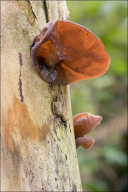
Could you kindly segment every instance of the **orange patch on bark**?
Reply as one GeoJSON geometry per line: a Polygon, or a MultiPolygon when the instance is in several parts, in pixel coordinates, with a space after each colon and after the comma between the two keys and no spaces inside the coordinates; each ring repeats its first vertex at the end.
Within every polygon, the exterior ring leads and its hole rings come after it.
{"type": "Polygon", "coordinates": [[[11,151],[14,151],[16,147],[20,146],[21,145],[23,141],[27,142],[27,139],[35,140],[40,141],[42,141],[47,138],[46,137],[49,132],[49,130],[46,124],[40,128],[35,126],[31,119],[30,120],[29,114],[27,108],[27,106],[19,101],[16,97],[14,100],[13,107],[8,109],[7,112],[7,117],[3,116],[2,118],[2,122],[4,141],[5,143],[7,148],[11,149],[11,151]],[[19,146],[16,146],[17,145],[19,146]]]}

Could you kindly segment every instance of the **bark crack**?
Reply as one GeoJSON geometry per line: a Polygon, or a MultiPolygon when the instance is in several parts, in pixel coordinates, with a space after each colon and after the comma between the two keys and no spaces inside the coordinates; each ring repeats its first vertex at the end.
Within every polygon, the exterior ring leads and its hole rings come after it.
{"type": "Polygon", "coordinates": [[[18,84],[19,88],[18,89],[20,93],[20,100],[23,104],[24,99],[22,89],[22,82],[21,75],[22,77],[21,71],[22,65],[23,67],[22,54],[20,53],[18,53],[19,59],[20,68],[19,73],[19,80],[18,84]]]}
{"type": "Polygon", "coordinates": [[[44,9],[46,18],[46,22],[49,22],[48,15],[48,9],[47,5],[46,0],[44,0],[44,9]]]}
{"type": "Polygon", "coordinates": [[[56,102],[52,102],[52,110],[53,114],[54,114],[58,117],[59,117],[62,123],[66,128],[67,124],[67,121],[64,115],[63,114],[62,106],[60,102],[58,101],[56,102]]]}
{"type": "Polygon", "coordinates": [[[30,0],[27,0],[30,6],[32,12],[35,18],[38,20],[35,13],[34,13],[30,0]]]}

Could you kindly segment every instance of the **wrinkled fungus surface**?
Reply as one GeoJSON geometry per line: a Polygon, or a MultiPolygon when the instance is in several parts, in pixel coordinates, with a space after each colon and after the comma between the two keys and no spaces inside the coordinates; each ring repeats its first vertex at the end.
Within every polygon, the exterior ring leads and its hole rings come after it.
{"type": "Polygon", "coordinates": [[[101,119],[102,121],[102,117],[100,116],[95,115],[88,113],[80,113],[73,117],[73,121],[75,137],[76,141],[76,147],[77,149],[80,145],[81,146],[86,149],[87,148],[91,146],[94,142],[94,140],[90,137],[89,137],[85,135],[89,133],[99,124],[100,124],[101,119]]]}
{"type": "Polygon", "coordinates": [[[72,22],[58,20],[54,23],[50,22],[46,24],[38,36],[35,37],[33,42],[30,48],[32,61],[37,71],[41,77],[45,80],[54,84],[63,85],[67,85],[79,81],[87,79],[95,78],[104,74],[108,68],[110,62],[110,58],[105,49],[105,48],[100,39],[97,38],[94,34],[84,27],[72,22]]]}

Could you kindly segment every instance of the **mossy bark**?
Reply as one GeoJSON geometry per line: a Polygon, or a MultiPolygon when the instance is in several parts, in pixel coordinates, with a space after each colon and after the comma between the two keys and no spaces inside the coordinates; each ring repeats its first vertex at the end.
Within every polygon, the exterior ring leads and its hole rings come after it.
{"type": "Polygon", "coordinates": [[[77,159],[72,121],[72,117],[70,103],[70,96],[68,86],[61,86],[50,84],[42,79],[37,73],[34,68],[30,58],[30,52],[29,48],[34,38],[48,21],[54,21],[58,19],[66,19],[68,15],[68,12],[65,1],[1,1],[1,31],[1,85],[1,108],[2,112],[1,119],[1,177],[1,191],[81,191],[81,184],[77,159]]]}

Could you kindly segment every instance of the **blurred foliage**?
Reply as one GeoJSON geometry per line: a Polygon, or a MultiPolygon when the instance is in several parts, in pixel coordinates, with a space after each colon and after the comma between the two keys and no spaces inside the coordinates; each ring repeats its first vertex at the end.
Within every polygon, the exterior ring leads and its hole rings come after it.
{"type": "Polygon", "coordinates": [[[94,130],[91,134],[96,141],[96,143],[92,147],[87,150],[80,148],[77,150],[81,176],[82,179],[83,191],[128,191],[127,182],[127,143],[128,139],[126,129],[127,125],[124,121],[127,111],[127,1],[67,1],[67,5],[70,12],[69,20],[82,25],[94,33],[97,37],[101,39],[105,47],[111,58],[111,63],[109,69],[103,76],[93,79],[75,83],[70,86],[72,109],[73,116],[79,113],[84,112],[101,115],[103,119],[100,126],[94,130]],[[96,132],[104,130],[101,140],[101,135],[96,132]],[[112,134],[108,134],[108,127],[112,134]],[[118,121],[118,124],[114,123],[118,121]]]}

